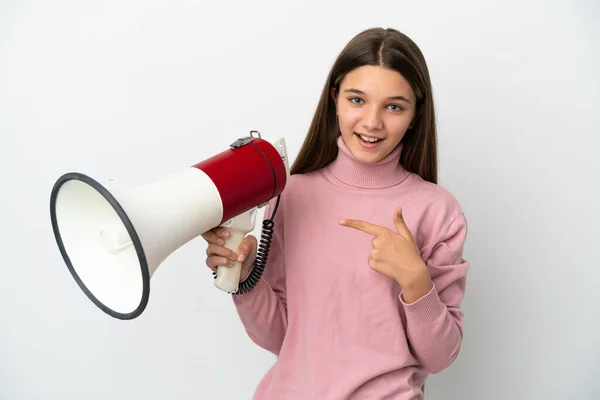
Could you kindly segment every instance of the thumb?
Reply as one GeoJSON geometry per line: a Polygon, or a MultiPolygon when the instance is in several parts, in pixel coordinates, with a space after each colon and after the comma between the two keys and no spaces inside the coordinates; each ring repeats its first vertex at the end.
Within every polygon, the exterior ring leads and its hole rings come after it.
{"type": "Polygon", "coordinates": [[[251,235],[247,235],[243,240],[238,249],[238,261],[243,262],[249,257],[247,256],[253,256],[257,246],[257,239],[251,235]]]}
{"type": "Polygon", "coordinates": [[[410,239],[412,235],[410,231],[405,223],[403,215],[403,211],[402,208],[398,208],[395,210],[394,219],[394,224],[398,233],[405,237],[406,239],[410,239]]]}

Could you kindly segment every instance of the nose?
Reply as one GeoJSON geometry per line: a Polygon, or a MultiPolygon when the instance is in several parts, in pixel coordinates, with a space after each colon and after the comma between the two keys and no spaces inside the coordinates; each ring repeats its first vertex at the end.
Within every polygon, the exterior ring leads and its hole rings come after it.
{"type": "Polygon", "coordinates": [[[383,122],[380,114],[380,110],[377,107],[373,106],[364,109],[364,113],[363,117],[362,122],[363,127],[369,131],[375,131],[383,129],[383,122]]]}

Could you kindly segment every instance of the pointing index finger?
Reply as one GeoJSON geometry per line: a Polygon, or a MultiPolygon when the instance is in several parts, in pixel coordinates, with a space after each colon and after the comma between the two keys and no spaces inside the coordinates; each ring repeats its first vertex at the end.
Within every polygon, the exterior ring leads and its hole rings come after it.
{"type": "Polygon", "coordinates": [[[343,219],[339,221],[340,225],[349,227],[357,229],[365,232],[375,236],[382,234],[385,228],[371,223],[359,220],[347,219],[343,219]]]}

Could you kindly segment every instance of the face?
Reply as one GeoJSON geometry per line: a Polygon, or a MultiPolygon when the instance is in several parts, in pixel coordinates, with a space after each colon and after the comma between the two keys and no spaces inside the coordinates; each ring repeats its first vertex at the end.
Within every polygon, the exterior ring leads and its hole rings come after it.
{"type": "Polygon", "coordinates": [[[400,74],[393,70],[378,66],[364,66],[356,69],[347,74],[340,86],[339,92],[331,92],[336,104],[340,129],[343,140],[355,158],[362,162],[373,163],[379,161],[389,155],[400,142],[413,121],[415,114],[416,97],[407,80],[400,74]]]}

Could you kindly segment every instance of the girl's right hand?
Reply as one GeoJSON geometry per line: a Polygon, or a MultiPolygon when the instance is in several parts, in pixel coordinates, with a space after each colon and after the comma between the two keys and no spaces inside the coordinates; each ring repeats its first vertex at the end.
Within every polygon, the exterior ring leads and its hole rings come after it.
{"type": "Polygon", "coordinates": [[[248,275],[252,268],[256,257],[257,247],[257,239],[252,235],[247,235],[240,244],[236,253],[225,247],[224,248],[225,240],[229,237],[229,233],[224,227],[217,227],[201,235],[207,241],[208,245],[206,252],[207,256],[206,263],[209,268],[215,273],[218,266],[224,266],[228,267],[233,266],[234,261],[240,261],[242,265],[241,269],[240,280],[244,280],[248,275]]]}

